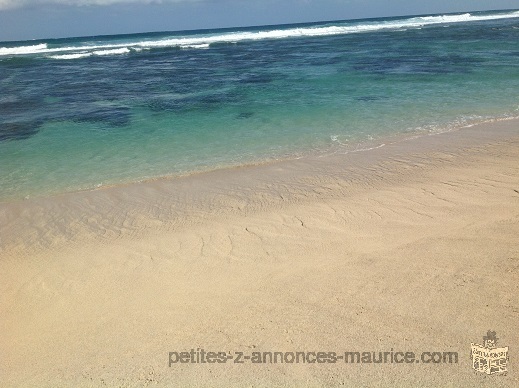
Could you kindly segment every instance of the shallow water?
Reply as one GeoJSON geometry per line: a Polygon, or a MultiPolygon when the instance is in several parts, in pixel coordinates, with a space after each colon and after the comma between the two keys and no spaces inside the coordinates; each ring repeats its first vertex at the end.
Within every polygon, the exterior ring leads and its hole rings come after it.
{"type": "Polygon", "coordinates": [[[433,133],[487,120],[519,116],[519,11],[507,11],[420,17],[392,18],[219,30],[146,34],[0,43],[0,200],[93,188],[99,186],[298,156],[310,153],[344,152],[378,146],[389,138],[433,133]]]}

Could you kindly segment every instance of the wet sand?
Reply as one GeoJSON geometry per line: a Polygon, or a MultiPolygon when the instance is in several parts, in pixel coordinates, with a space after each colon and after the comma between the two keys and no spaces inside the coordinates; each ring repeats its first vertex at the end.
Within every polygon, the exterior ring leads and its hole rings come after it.
{"type": "Polygon", "coordinates": [[[213,172],[16,202],[0,203],[0,377],[8,387],[129,386],[475,386],[518,386],[519,344],[519,122],[512,120],[481,125],[443,134],[396,142],[370,151],[307,158],[213,172]],[[221,364],[169,363],[169,353],[199,349],[218,352],[345,352],[459,352],[458,364],[392,363],[370,364],[333,363],[221,364]],[[496,330],[500,345],[511,347],[508,375],[484,376],[471,369],[470,343],[480,343],[489,329],[496,330]]]}

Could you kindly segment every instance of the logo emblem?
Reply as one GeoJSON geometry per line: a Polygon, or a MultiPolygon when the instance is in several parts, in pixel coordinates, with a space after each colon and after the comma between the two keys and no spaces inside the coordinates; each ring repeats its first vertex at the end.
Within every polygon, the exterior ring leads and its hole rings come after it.
{"type": "Polygon", "coordinates": [[[508,355],[508,347],[497,348],[497,339],[496,332],[489,330],[486,336],[483,337],[483,346],[478,344],[471,343],[471,350],[472,366],[476,371],[490,375],[490,374],[503,373],[507,371],[508,355]]]}

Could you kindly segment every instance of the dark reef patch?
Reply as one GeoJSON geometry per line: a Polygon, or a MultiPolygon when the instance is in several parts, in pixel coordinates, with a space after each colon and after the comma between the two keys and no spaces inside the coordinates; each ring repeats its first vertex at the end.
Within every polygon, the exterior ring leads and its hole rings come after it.
{"type": "Polygon", "coordinates": [[[12,115],[21,114],[42,108],[43,104],[43,99],[31,98],[27,99],[23,99],[11,101],[0,102],[0,116],[12,115]]]}
{"type": "Polygon", "coordinates": [[[113,127],[123,127],[129,125],[131,118],[130,110],[126,107],[105,107],[101,108],[94,108],[89,110],[85,110],[70,118],[72,121],[82,123],[82,122],[93,123],[103,123],[113,127]]]}
{"type": "Polygon", "coordinates": [[[34,121],[32,122],[24,122],[4,123],[0,123],[0,141],[18,140],[22,140],[27,139],[34,135],[38,132],[39,128],[43,123],[39,121],[34,121]]]}

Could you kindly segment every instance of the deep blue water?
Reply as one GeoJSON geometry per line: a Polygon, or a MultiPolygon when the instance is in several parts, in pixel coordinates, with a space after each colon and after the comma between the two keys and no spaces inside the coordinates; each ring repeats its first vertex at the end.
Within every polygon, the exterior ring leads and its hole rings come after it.
{"type": "Polygon", "coordinates": [[[519,10],[477,13],[377,19],[173,33],[159,33],[0,43],[0,200],[86,189],[104,185],[297,156],[309,153],[347,152],[379,145],[389,138],[443,131],[481,121],[519,116],[519,10]]]}

